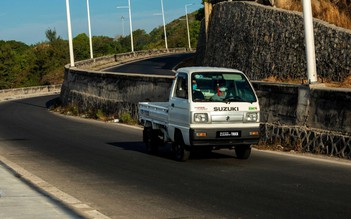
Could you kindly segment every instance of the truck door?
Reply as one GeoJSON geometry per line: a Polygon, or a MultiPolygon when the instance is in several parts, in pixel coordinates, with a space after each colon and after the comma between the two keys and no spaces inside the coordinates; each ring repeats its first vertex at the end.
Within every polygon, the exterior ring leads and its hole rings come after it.
{"type": "Polygon", "coordinates": [[[169,110],[169,130],[171,135],[174,136],[174,129],[179,128],[182,132],[184,141],[188,138],[189,132],[190,115],[188,95],[189,90],[188,85],[188,75],[184,73],[178,73],[172,95],[170,96],[169,105],[170,103],[169,110]]]}

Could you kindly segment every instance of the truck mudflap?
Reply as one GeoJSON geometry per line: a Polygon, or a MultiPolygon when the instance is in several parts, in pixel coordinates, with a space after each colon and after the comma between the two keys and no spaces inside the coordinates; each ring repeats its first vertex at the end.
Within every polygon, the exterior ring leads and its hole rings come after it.
{"type": "Polygon", "coordinates": [[[255,128],[227,129],[190,129],[190,140],[191,146],[198,147],[210,147],[208,146],[219,148],[227,148],[234,147],[240,145],[248,145],[257,144],[259,140],[259,128],[253,127],[255,128]]]}

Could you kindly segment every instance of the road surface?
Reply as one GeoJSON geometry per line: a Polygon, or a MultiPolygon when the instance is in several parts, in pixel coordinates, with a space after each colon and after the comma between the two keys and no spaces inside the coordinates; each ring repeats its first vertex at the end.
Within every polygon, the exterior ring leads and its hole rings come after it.
{"type": "Polygon", "coordinates": [[[104,214],[114,218],[285,218],[348,218],[351,212],[349,202],[351,195],[351,165],[329,163],[257,151],[253,151],[249,160],[236,160],[234,151],[226,151],[204,155],[198,154],[185,163],[172,160],[168,149],[161,150],[158,156],[147,155],[142,141],[142,131],[137,128],[58,115],[47,110],[46,103],[56,97],[50,96],[0,103],[0,154],[65,192],[90,205],[104,214]]]}
{"type": "Polygon", "coordinates": [[[139,73],[159,75],[174,75],[174,72],[171,70],[175,67],[182,61],[187,59],[193,56],[195,54],[193,53],[179,53],[181,54],[176,54],[165,56],[157,57],[140,61],[135,62],[125,65],[118,66],[109,68],[104,70],[105,71],[112,72],[135,73],[139,73]]]}

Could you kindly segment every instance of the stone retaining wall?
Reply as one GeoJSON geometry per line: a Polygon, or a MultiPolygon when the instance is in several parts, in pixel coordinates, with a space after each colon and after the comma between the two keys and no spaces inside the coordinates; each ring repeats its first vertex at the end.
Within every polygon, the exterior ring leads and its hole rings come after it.
{"type": "MultiPolygon", "coordinates": [[[[199,35],[203,38],[199,40],[197,51],[200,57],[198,60],[198,65],[229,67],[235,68],[243,71],[253,80],[259,80],[270,77],[275,77],[279,79],[307,79],[303,18],[301,13],[265,6],[251,2],[242,2],[235,1],[231,2],[222,2],[214,5],[209,26],[208,41],[206,45],[203,33],[199,35]]],[[[340,28],[314,18],[315,45],[316,53],[317,75],[325,80],[342,81],[351,74],[351,31],[346,29],[340,28]]]]}
{"type": "Polygon", "coordinates": [[[261,136],[259,146],[266,146],[286,151],[292,151],[303,152],[333,156],[349,159],[351,159],[351,136],[337,132],[330,131],[324,130],[312,129],[305,126],[287,126],[267,123],[261,124],[261,136]]]}

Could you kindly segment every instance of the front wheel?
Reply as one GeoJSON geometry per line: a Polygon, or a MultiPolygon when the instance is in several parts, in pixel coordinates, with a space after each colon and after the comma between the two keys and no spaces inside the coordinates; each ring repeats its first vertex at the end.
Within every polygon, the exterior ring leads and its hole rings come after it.
{"type": "Polygon", "coordinates": [[[181,135],[178,135],[175,142],[174,142],[172,146],[172,150],[174,157],[175,160],[180,161],[185,161],[189,159],[190,155],[190,151],[186,149],[183,139],[181,135]]]}
{"type": "Polygon", "coordinates": [[[235,149],[236,154],[237,158],[242,159],[248,159],[251,153],[251,146],[249,145],[243,145],[239,146],[236,146],[235,149]]]}

